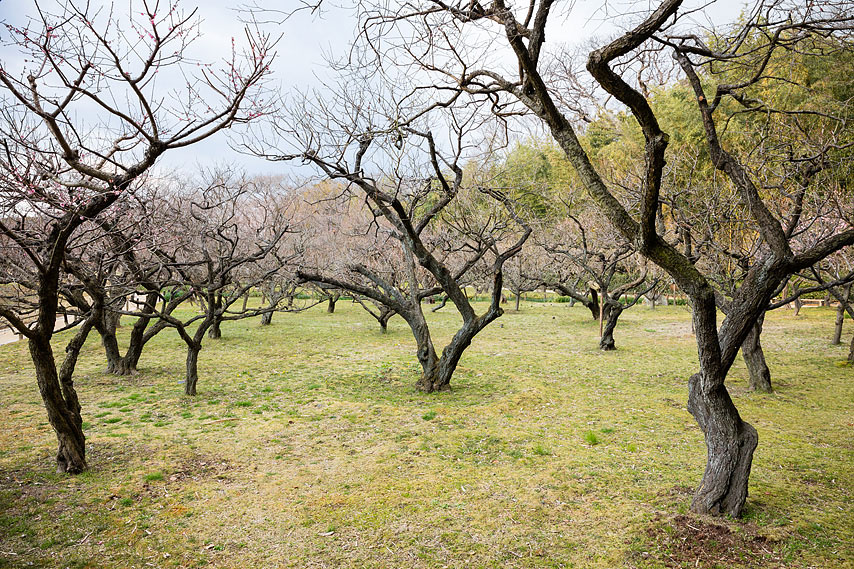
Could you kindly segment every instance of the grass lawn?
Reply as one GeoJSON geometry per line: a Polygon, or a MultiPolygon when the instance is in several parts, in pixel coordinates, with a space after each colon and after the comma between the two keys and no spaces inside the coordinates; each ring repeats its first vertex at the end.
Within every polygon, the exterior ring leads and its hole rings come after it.
{"type": "MultiPolygon", "coordinates": [[[[201,353],[198,397],[183,396],[184,347],[173,330],[166,330],[145,348],[137,377],[106,376],[100,339],[93,333],[83,352],[75,379],[86,421],[88,472],[73,478],[54,474],[55,437],[46,420],[25,342],[0,347],[0,389],[5,426],[0,433],[0,567],[320,567],[387,568],[674,567],[825,568],[854,566],[854,369],[842,366],[848,346],[829,346],[834,314],[828,309],[778,310],[767,317],[762,339],[776,391],[772,396],[746,392],[746,368],[739,359],[728,383],[739,411],[759,432],[745,517],[739,521],[702,518],[686,512],[706,462],[702,434],[685,408],[688,376],[696,369],[696,347],[685,308],[635,308],[624,313],[616,332],[617,352],[597,351],[597,326],[586,309],[562,304],[523,303],[521,312],[510,310],[477,337],[461,361],[450,392],[427,395],[414,391],[418,370],[411,333],[399,317],[393,318],[385,335],[361,308],[341,300],[334,315],[319,307],[302,314],[275,314],[272,326],[261,328],[256,320],[224,324],[222,340],[207,340],[201,353]]],[[[438,348],[454,331],[457,320],[449,307],[430,318],[438,348]]]]}

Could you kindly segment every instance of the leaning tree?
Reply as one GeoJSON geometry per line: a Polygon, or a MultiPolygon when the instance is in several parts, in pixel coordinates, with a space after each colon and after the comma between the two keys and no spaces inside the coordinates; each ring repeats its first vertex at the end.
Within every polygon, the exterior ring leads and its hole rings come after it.
{"type": "Polygon", "coordinates": [[[3,23],[3,42],[18,50],[14,57],[0,61],[0,87],[2,91],[0,189],[3,194],[0,228],[6,249],[12,248],[22,263],[9,279],[34,282],[37,304],[31,315],[6,302],[0,305],[0,315],[28,340],[40,392],[59,444],[56,460],[59,472],[78,473],[86,469],[85,444],[79,400],[72,379],[77,354],[97,315],[92,311],[69,344],[62,365],[58,367],[51,344],[56,321],[63,267],[70,246],[125,194],[131,192],[164,152],[198,143],[232,124],[249,120],[263,111],[255,94],[268,71],[273,41],[247,33],[248,49],[244,55],[236,53],[222,70],[207,66],[197,73],[183,63],[200,24],[194,12],[184,13],[171,4],[157,11],[143,3],[123,15],[72,2],[59,2],[50,9],[36,3],[36,15],[21,24],[3,23]],[[178,92],[164,92],[154,79],[174,74],[190,78],[178,92]]]}
{"type": "MultiPolygon", "coordinates": [[[[364,35],[378,53],[412,64],[406,55],[429,53],[422,68],[449,105],[464,98],[490,101],[497,114],[525,110],[544,124],[570,161],[587,193],[621,236],[668,273],[691,299],[700,370],[690,378],[688,408],[705,434],[708,464],[690,507],[700,513],[740,515],[747,496],[747,483],[758,438],[755,429],[741,418],[725,386],[726,377],[745,339],[772,297],[789,276],[854,243],[850,191],[844,184],[835,188],[849,197],[831,214],[834,222],[822,224],[820,233],[801,248],[793,235],[813,230],[800,205],[803,197],[824,189],[812,184],[801,185],[803,192],[784,179],[780,187],[768,187],[737,146],[732,146],[723,127],[732,113],[754,113],[769,117],[799,115],[804,120],[824,122],[830,136],[827,154],[834,155],[849,135],[848,123],[811,107],[809,97],[772,103],[754,96],[763,86],[780,80],[808,95],[810,82],[796,76],[782,75],[769,63],[776,54],[795,52],[817,58],[851,48],[852,6],[846,2],[758,2],[734,25],[699,35],[681,0],[665,0],[613,40],[590,52],[585,67],[599,88],[628,109],[643,134],[643,144],[634,157],[642,174],[637,185],[637,203],[627,204],[597,169],[573,122],[573,80],[580,72],[545,49],[547,23],[560,11],[553,0],[536,0],[517,6],[498,0],[490,2],[412,2],[399,6],[380,5],[364,13],[364,35]],[[662,179],[670,137],[663,129],[647,87],[658,67],[636,64],[654,59],[655,53],[672,55],[694,101],[693,117],[698,121],[706,158],[731,187],[742,214],[763,242],[732,298],[727,315],[718,327],[715,291],[703,269],[676,246],[657,223],[662,201],[662,179]],[[427,45],[393,50],[394,32],[402,26],[419,31],[413,35],[427,45]],[[492,55],[503,47],[511,53],[506,60],[492,55]],[[489,47],[471,45],[473,41],[490,41],[489,47]],[[724,62],[729,73],[716,74],[724,62]]],[[[801,160],[801,150],[792,139],[792,152],[775,155],[776,160],[801,160]]]]}

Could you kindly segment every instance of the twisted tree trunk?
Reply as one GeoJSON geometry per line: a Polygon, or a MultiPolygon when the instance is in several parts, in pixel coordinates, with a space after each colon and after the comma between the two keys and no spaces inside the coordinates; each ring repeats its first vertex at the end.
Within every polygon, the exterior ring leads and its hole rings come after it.
{"type": "Polygon", "coordinates": [[[450,389],[449,380],[443,383],[439,377],[439,362],[426,321],[420,311],[413,310],[410,312],[402,315],[410,326],[417,345],[417,357],[422,369],[422,373],[416,384],[417,389],[426,393],[450,389]]]}
{"type": "Polygon", "coordinates": [[[58,441],[57,460],[57,473],[77,474],[87,469],[85,454],[85,437],[82,426],[81,408],[72,377],[79,353],[91,329],[93,317],[89,317],[80,327],[75,336],[66,348],[66,357],[58,371],[50,343],[51,331],[30,338],[28,344],[35,368],[38,387],[48,415],[49,422],[54,430],[58,441]]]}
{"type": "Polygon", "coordinates": [[[762,329],[764,323],[765,313],[763,313],[751,328],[741,347],[742,356],[747,366],[749,374],[749,390],[771,393],[773,391],[771,381],[770,371],[767,365],[762,347],[760,343],[760,337],[762,329]]]}
{"type": "Polygon", "coordinates": [[[198,393],[196,388],[198,379],[198,357],[201,349],[201,345],[196,343],[187,345],[186,369],[185,386],[185,395],[194,396],[198,393]]]}
{"type": "Polygon", "coordinates": [[[616,350],[615,342],[613,334],[619,318],[623,310],[622,304],[617,301],[610,300],[604,303],[603,318],[605,323],[599,345],[599,348],[604,351],[616,350]]]}
{"type": "Polygon", "coordinates": [[[707,465],[701,482],[694,495],[691,510],[698,513],[716,515],[727,514],[739,518],[748,494],[747,489],[753,454],[758,444],[758,432],[749,424],[742,421],[720,377],[717,381],[707,377],[704,371],[690,377],[688,409],[704,433],[707,449],[707,465]]]}

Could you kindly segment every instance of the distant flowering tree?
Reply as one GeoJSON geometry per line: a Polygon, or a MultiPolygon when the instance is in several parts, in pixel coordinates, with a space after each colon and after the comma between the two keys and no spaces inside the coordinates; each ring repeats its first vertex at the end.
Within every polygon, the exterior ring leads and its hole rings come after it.
{"type": "Polygon", "coordinates": [[[59,368],[51,346],[58,311],[59,289],[69,249],[87,247],[99,234],[98,217],[136,188],[164,152],[194,144],[235,123],[245,122],[266,112],[258,91],[273,59],[274,40],[247,30],[247,46],[243,54],[235,51],[222,69],[200,63],[190,66],[188,47],[200,33],[195,11],[186,14],[174,3],[156,3],[157,13],[149,4],[132,2],[129,14],[117,14],[110,9],[69,1],[54,4],[50,9],[36,2],[35,16],[22,25],[2,24],[2,42],[18,51],[0,61],[0,233],[4,253],[0,262],[0,279],[13,294],[0,298],[0,316],[28,340],[41,396],[59,442],[57,471],[77,474],[87,468],[80,406],[72,379],[78,352],[103,307],[97,303],[83,318],[59,368]],[[169,74],[188,78],[179,90],[166,91],[160,86],[169,74]]]}

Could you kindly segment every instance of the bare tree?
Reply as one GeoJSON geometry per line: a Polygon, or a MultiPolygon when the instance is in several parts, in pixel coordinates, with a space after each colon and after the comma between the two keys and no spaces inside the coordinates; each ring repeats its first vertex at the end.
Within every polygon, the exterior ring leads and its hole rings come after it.
{"type": "Polygon", "coordinates": [[[169,202],[176,229],[171,245],[157,249],[164,268],[170,275],[172,293],[164,311],[156,311],[156,316],[175,329],[187,346],[185,395],[196,395],[198,378],[198,360],[205,336],[222,322],[254,317],[273,311],[275,307],[248,307],[242,300],[254,288],[275,275],[286,260],[276,257],[278,242],[288,230],[285,210],[271,206],[267,192],[256,193],[252,181],[229,170],[211,173],[207,181],[175,189],[176,194],[169,202]],[[201,313],[182,319],[175,315],[174,306],[192,299],[201,304],[201,313]],[[270,259],[279,259],[271,264],[270,259]]]}
{"type": "Polygon", "coordinates": [[[539,234],[540,246],[551,256],[553,263],[541,275],[542,283],[582,303],[600,323],[600,334],[599,348],[604,351],[616,350],[613,334],[622,311],[636,305],[643,296],[658,285],[658,280],[650,278],[644,263],[638,263],[635,253],[629,245],[620,239],[615,240],[610,231],[603,231],[590,216],[575,215],[567,212],[565,219],[539,234]],[[587,292],[579,289],[579,283],[584,283],[587,292]],[[631,298],[622,299],[631,292],[631,298]]]}
{"type": "MultiPolygon", "coordinates": [[[[50,10],[37,3],[37,17],[23,25],[3,24],[5,42],[17,47],[23,65],[4,60],[0,66],[2,97],[0,120],[0,190],[3,194],[0,230],[8,246],[20,252],[29,280],[34,282],[38,303],[31,315],[12,304],[0,305],[0,315],[27,338],[47,416],[58,438],[57,470],[75,474],[86,469],[85,448],[80,405],[72,378],[78,352],[102,307],[98,306],[84,319],[67,348],[65,360],[58,368],[50,342],[55,328],[63,267],[70,245],[124,194],[129,193],[164,152],[196,143],[233,124],[250,119],[264,110],[255,104],[254,91],[269,70],[272,43],[267,38],[248,35],[249,48],[245,57],[236,54],[223,71],[209,68],[186,86],[184,99],[156,91],[155,73],[183,69],[182,57],[198,26],[194,13],[184,14],[170,5],[158,13],[144,5],[132,11],[119,27],[117,15],[67,1],[50,10]],[[96,107],[100,116],[95,123],[85,106],[96,107]]],[[[4,279],[13,282],[19,277],[12,274],[4,279]]]]}
{"type": "MultiPolygon", "coordinates": [[[[786,5],[780,2],[758,3],[736,27],[716,35],[708,44],[691,29],[680,28],[681,0],[664,0],[625,33],[589,54],[586,67],[600,88],[629,110],[644,134],[643,154],[637,158],[643,165],[637,203],[628,208],[596,168],[579,138],[568,107],[561,98],[566,81],[550,76],[549,57],[544,55],[546,28],[555,2],[534,0],[522,7],[512,7],[501,0],[484,4],[427,2],[395,9],[381,7],[365,16],[367,38],[389,40],[388,27],[402,24],[426,29],[422,35],[431,54],[427,68],[450,96],[492,100],[497,113],[513,112],[517,103],[544,123],[572,164],[584,188],[618,233],[642,254],[666,270],[691,300],[701,369],[690,378],[688,408],[705,434],[708,464],[691,506],[694,512],[740,516],[746,499],[748,477],[758,439],[755,428],[742,420],[725,386],[726,376],[745,339],[777,289],[791,275],[854,242],[854,229],[848,208],[851,202],[839,202],[842,209],[804,249],[792,248],[794,231],[809,231],[811,220],[803,219],[798,190],[794,192],[785,218],[774,214],[760,191],[762,179],[746,168],[736,149],[728,150],[720,128],[730,102],[749,112],[776,114],[786,112],[785,103],[772,107],[752,97],[752,90],[779,79],[767,64],[775,54],[792,49],[819,58],[826,55],[828,47],[850,49],[851,5],[835,2],[786,5]],[[666,51],[674,56],[692,91],[702,126],[702,137],[712,165],[725,176],[734,189],[744,215],[762,239],[762,252],[752,262],[719,328],[715,290],[699,266],[675,246],[657,224],[666,152],[670,138],[663,130],[641,80],[632,85],[633,63],[638,57],[666,51]],[[518,68],[500,69],[493,58],[483,63],[465,49],[465,37],[495,38],[490,54],[502,43],[511,50],[518,68]],[[721,62],[726,62],[733,75],[712,75],[721,62]],[[479,34],[468,29],[480,25],[485,31],[479,34]]],[[[847,144],[845,123],[822,115],[835,128],[824,154],[829,156],[847,144]]],[[[426,46],[406,47],[404,53],[424,53],[426,46]]],[[[381,53],[390,54],[386,44],[381,53]]]]}
{"type": "Polygon", "coordinates": [[[423,372],[416,385],[421,390],[428,392],[448,389],[459,359],[477,333],[503,313],[500,307],[504,262],[520,250],[531,231],[516,213],[510,200],[493,190],[482,187],[465,189],[459,163],[464,146],[460,133],[454,156],[444,157],[436,147],[432,134],[408,128],[407,139],[403,144],[417,144],[427,164],[391,170],[389,174],[372,177],[364,172],[360,161],[372,143],[388,143],[388,137],[363,138],[356,148],[356,165],[324,159],[314,152],[302,155],[321,168],[330,179],[346,180],[344,206],[358,204],[351,196],[361,194],[363,205],[337,218],[363,221],[356,234],[344,235],[352,246],[335,266],[338,270],[303,267],[296,273],[306,280],[346,290],[376,302],[381,308],[378,320],[397,312],[409,325],[417,342],[417,354],[423,372]],[[439,293],[446,294],[462,317],[462,326],[439,356],[436,351],[422,308],[422,301],[439,293]],[[487,267],[492,279],[490,306],[479,316],[464,291],[463,278],[479,263],[487,267]],[[450,212],[456,207],[476,206],[465,215],[450,212]],[[438,165],[445,163],[447,171],[438,165]]]}

